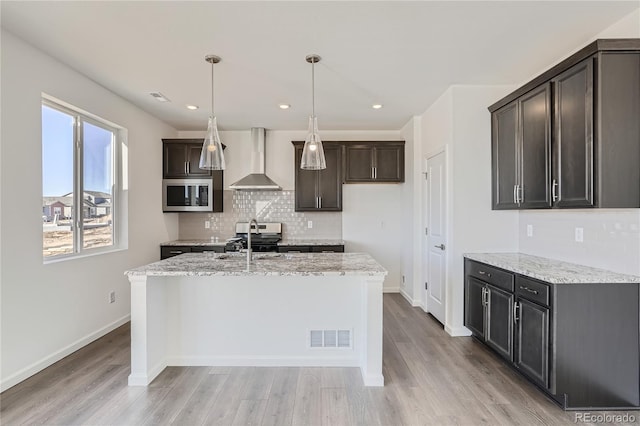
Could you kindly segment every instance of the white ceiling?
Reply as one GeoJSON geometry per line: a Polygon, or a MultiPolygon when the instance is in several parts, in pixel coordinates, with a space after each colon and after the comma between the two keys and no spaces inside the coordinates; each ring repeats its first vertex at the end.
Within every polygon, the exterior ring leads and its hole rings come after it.
{"type": "Polygon", "coordinates": [[[223,60],[216,67],[216,113],[221,129],[246,129],[255,125],[273,129],[305,129],[311,102],[310,66],[304,59],[308,53],[318,53],[323,59],[316,67],[316,107],[320,129],[400,129],[412,116],[421,114],[451,84],[519,84],[568,54],[579,45],[639,7],[639,1],[558,1],[384,2],[311,2],[109,1],[105,2],[1,1],[2,26],[179,130],[205,130],[210,101],[210,65],[203,60],[206,54],[218,54],[223,60]],[[159,103],[148,94],[160,90],[172,103],[159,103]],[[279,110],[278,103],[292,104],[290,111],[279,110]],[[186,104],[200,105],[199,111],[187,111],[186,104]],[[372,110],[372,103],[384,103],[382,110],[372,110]]]}

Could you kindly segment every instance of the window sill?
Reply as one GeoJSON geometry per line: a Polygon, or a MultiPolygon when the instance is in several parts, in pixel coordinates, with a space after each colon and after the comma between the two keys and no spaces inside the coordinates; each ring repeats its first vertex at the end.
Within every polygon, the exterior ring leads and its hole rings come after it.
{"type": "Polygon", "coordinates": [[[43,264],[45,265],[57,263],[79,259],[107,254],[112,253],[124,251],[128,250],[128,247],[112,247],[101,249],[96,249],[78,254],[74,254],[64,255],[54,257],[46,259],[43,259],[43,264]]]}

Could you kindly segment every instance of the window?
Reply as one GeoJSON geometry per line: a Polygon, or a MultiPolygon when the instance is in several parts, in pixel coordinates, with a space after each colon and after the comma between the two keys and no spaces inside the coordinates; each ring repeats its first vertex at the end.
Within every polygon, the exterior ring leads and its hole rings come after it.
{"type": "Polygon", "coordinates": [[[120,153],[117,142],[120,128],[104,121],[59,104],[48,99],[43,99],[42,106],[42,208],[43,232],[43,256],[45,260],[109,250],[117,247],[118,207],[119,194],[117,166],[120,153]]]}

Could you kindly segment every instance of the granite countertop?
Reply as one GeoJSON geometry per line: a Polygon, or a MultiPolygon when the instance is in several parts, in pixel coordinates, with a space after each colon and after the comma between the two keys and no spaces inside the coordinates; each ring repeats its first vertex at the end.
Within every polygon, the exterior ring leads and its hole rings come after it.
{"type": "Polygon", "coordinates": [[[217,242],[213,242],[209,239],[203,239],[201,240],[175,240],[167,242],[162,243],[161,246],[218,246],[224,247],[226,244],[226,239],[222,239],[217,242]]]}
{"type": "Polygon", "coordinates": [[[345,244],[344,240],[338,239],[284,239],[277,243],[280,246],[324,246],[343,245],[345,244]]]}
{"type": "Polygon", "coordinates": [[[133,276],[384,276],[388,273],[379,263],[368,254],[364,253],[254,253],[254,259],[250,269],[246,271],[246,253],[187,253],[126,271],[124,275],[133,276]]]}
{"type": "Polygon", "coordinates": [[[577,284],[606,283],[640,283],[640,276],[622,274],[602,269],[524,254],[518,253],[466,253],[463,257],[497,267],[516,273],[554,284],[577,284]]]}

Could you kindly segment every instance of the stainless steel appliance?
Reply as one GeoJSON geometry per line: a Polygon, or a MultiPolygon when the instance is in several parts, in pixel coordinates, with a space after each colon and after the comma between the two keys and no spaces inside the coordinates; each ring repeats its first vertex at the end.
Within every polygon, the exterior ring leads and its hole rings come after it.
{"type": "Polygon", "coordinates": [[[205,179],[163,179],[162,192],[163,212],[208,212],[213,211],[213,179],[207,178],[205,179]]]}
{"type": "Polygon", "coordinates": [[[240,190],[280,190],[283,189],[265,174],[265,166],[266,162],[265,158],[266,130],[263,128],[251,128],[252,145],[251,158],[251,173],[228,187],[231,189],[240,190]]]}
{"type": "Polygon", "coordinates": [[[258,223],[257,229],[255,224],[250,225],[246,222],[238,222],[235,227],[236,233],[235,238],[231,238],[225,247],[225,251],[236,251],[247,248],[247,244],[249,229],[251,229],[251,247],[254,252],[278,252],[278,247],[277,243],[282,239],[282,223],[271,222],[267,223],[258,223]]]}

